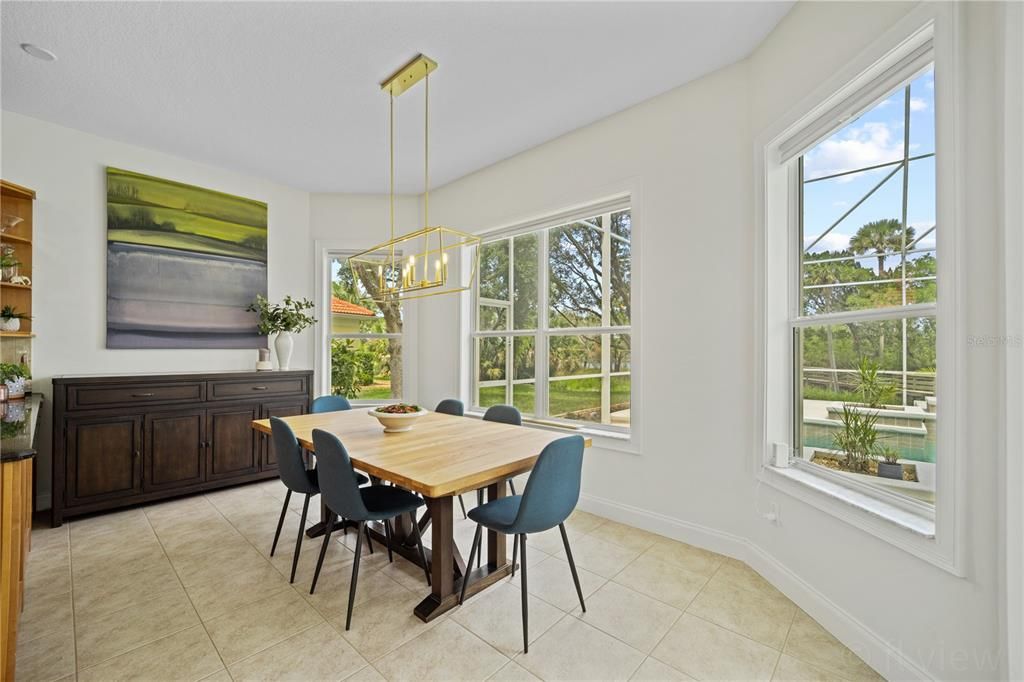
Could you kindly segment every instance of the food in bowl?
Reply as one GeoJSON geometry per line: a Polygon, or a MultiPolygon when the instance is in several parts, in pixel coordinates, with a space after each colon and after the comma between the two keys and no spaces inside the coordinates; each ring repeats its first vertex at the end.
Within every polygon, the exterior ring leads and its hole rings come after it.
{"type": "Polygon", "coordinates": [[[378,407],[367,412],[372,416],[378,419],[383,426],[386,433],[405,432],[411,429],[415,421],[427,413],[428,411],[416,405],[397,403],[378,407]]]}

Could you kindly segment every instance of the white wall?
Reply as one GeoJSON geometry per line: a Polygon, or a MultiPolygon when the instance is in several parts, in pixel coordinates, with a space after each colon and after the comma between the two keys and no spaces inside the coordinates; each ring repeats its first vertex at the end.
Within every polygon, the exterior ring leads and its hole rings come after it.
{"type": "MultiPolygon", "coordinates": [[[[1005,641],[999,627],[999,487],[998,394],[999,351],[974,350],[968,358],[963,399],[967,405],[965,486],[967,509],[967,578],[957,577],[783,494],[756,489],[751,465],[753,370],[753,138],[908,11],[913,5],[882,3],[799,3],[750,59],[461,179],[432,193],[433,212],[446,225],[479,232],[635,187],[639,189],[634,224],[643,283],[640,352],[638,418],[643,420],[640,455],[596,447],[586,456],[584,506],[750,559],[811,613],[887,674],[969,679],[997,677],[1005,641]],[[781,505],[782,526],[769,526],[755,513],[755,501],[781,505]],[[887,660],[891,650],[901,651],[905,660],[887,660]]],[[[966,167],[970,239],[961,260],[968,280],[965,334],[983,334],[1000,329],[1000,291],[991,269],[999,260],[994,176],[998,128],[993,112],[996,21],[992,5],[964,7],[969,84],[962,124],[969,140],[966,167]]],[[[429,301],[431,326],[421,328],[420,398],[425,404],[460,390],[460,357],[450,337],[461,316],[457,301],[429,301]]]]}
{"type": "MultiPolygon", "coordinates": [[[[109,165],[193,184],[263,201],[268,204],[268,286],[271,299],[287,295],[313,297],[312,245],[309,230],[309,193],[154,151],[117,142],[6,111],[2,113],[2,151],[0,155],[0,176],[37,191],[34,210],[33,327],[36,334],[33,349],[33,388],[51,398],[50,378],[59,374],[157,372],[253,369],[256,359],[256,350],[106,350],[106,212],[105,167],[109,165]]],[[[37,489],[42,506],[49,506],[51,413],[47,405],[39,428],[40,452],[37,489]]],[[[296,339],[292,368],[312,368],[312,334],[306,333],[296,339]]]]}

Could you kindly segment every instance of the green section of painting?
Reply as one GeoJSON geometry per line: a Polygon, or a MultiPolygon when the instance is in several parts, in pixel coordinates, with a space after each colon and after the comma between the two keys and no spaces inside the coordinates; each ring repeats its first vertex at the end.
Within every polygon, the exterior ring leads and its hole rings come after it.
{"type": "Polygon", "coordinates": [[[192,252],[266,262],[267,205],[262,202],[146,175],[108,167],[107,178],[108,241],[171,248],[192,252]]]}

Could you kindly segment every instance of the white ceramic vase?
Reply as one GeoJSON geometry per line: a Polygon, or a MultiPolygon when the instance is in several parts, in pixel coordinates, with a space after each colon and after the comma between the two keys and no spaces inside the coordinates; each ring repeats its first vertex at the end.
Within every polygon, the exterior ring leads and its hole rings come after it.
{"type": "Polygon", "coordinates": [[[293,349],[293,340],[291,332],[278,332],[275,341],[275,349],[278,361],[278,366],[279,370],[288,370],[293,349]]]}
{"type": "Polygon", "coordinates": [[[20,330],[21,322],[21,318],[11,318],[0,320],[0,330],[11,332],[15,332],[20,330]]]}

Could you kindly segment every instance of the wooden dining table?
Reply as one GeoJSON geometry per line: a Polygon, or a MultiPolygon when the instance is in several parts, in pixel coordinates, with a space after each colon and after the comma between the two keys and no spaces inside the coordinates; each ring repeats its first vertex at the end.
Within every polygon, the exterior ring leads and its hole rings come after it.
{"type": "MultiPolygon", "coordinates": [[[[488,501],[505,496],[507,478],[530,471],[544,446],[566,435],[552,430],[511,425],[431,412],[416,421],[411,431],[385,433],[381,424],[364,409],[283,417],[295,433],[300,445],[315,456],[312,432],[317,428],[337,435],[347,449],[354,467],[377,481],[386,481],[424,496],[426,511],[418,521],[420,533],[430,529],[432,543],[425,556],[431,575],[431,593],[414,608],[415,615],[428,622],[456,605],[463,580],[470,579],[467,596],[480,592],[510,573],[513,566],[508,562],[505,535],[488,530],[486,564],[477,569],[467,566],[455,543],[453,499],[457,494],[485,489],[488,501]]],[[[418,565],[422,565],[409,518],[397,518],[391,541],[392,550],[418,565]]],[[[322,534],[330,511],[321,503],[321,521],[306,532],[311,538],[322,534]]],[[[381,524],[367,524],[376,542],[389,542],[381,524]]],[[[253,420],[252,428],[263,433],[271,434],[270,419],[253,420]]],[[[591,440],[585,437],[585,447],[591,447],[591,440]]]]}

